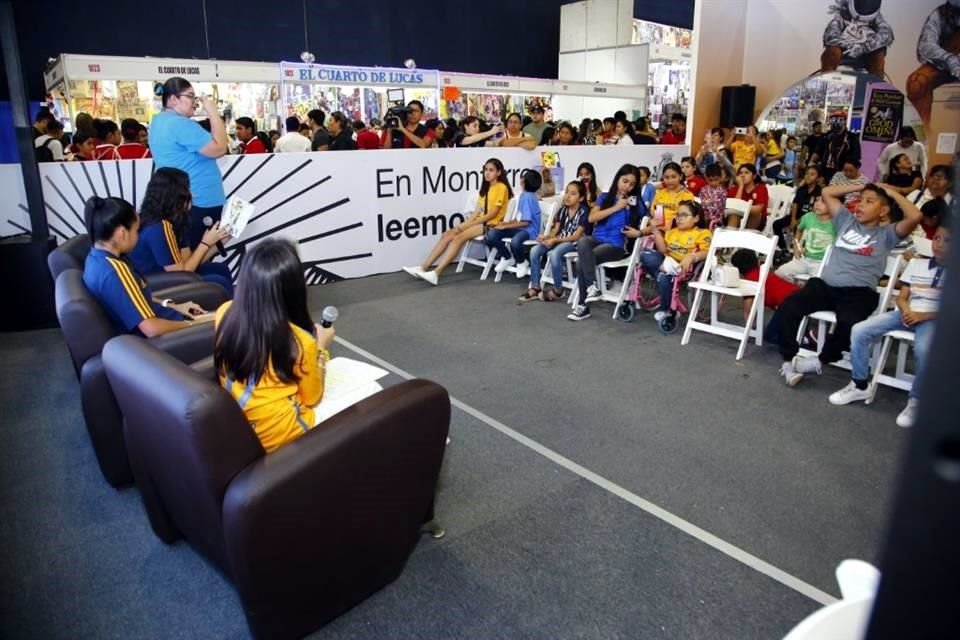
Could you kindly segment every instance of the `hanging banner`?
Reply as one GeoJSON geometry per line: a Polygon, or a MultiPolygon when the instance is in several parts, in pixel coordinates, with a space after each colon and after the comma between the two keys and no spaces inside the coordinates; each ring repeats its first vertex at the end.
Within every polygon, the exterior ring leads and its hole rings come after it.
{"type": "Polygon", "coordinates": [[[902,122],[904,103],[904,95],[895,89],[874,89],[871,95],[862,132],[862,141],[889,143],[894,142],[902,122]]]}

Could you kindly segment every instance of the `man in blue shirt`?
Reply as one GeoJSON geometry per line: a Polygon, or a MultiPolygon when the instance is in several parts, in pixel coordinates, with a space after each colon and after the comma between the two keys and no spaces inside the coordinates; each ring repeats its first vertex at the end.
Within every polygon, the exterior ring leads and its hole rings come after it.
{"type": "MultiPolygon", "coordinates": [[[[176,304],[171,300],[156,301],[144,280],[125,256],[137,243],[139,221],[132,205],[118,198],[105,198],[93,197],[86,203],[85,218],[87,228],[94,245],[86,259],[83,276],[85,285],[104,310],[118,333],[138,332],[145,336],[150,337],[191,326],[191,319],[205,313],[199,306],[191,302],[176,304]]],[[[203,319],[212,319],[213,314],[206,314],[203,319]]]]}
{"type": "Polygon", "coordinates": [[[203,108],[210,120],[210,133],[192,119],[198,98],[194,89],[186,79],[175,77],[167,80],[162,87],[162,99],[165,109],[152,118],[150,130],[150,146],[157,168],[172,167],[185,171],[189,176],[193,202],[187,239],[190,247],[196,247],[202,238],[204,230],[220,219],[225,199],[222,176],[216,160],[227,153],[227,137],[225,125],[212,98],[208,96],[203,98],[203,108]]]}

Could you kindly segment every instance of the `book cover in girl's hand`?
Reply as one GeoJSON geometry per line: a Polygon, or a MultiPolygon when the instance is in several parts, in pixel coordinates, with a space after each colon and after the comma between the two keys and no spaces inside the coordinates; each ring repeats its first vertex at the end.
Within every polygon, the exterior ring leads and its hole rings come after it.
{"type": "Polygon", "coordinates": [[[255,206],[251,203],[235,195],[226,202],[224,207],[221,219],[221,228],[229,232],[232,238],[238,238],[242,233],[246,225],[252,216],[255,210],[255,206]]]}

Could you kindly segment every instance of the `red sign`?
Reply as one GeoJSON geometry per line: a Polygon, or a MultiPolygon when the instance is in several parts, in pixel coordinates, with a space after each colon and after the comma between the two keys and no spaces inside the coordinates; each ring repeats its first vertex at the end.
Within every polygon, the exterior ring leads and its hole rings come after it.
{"type": "Polygon", "coordinates": [[[285,76],[290,77],[292,77],[296,74],[294,74],[294,70],[290,69],[285,69],[284,72],[285,76]]]}
{"type": "Polygon", "coordinates": [[[101,69],[99,64],[88,64],[88,71],[92,73],[97,73],[101,72],[101,69]]]}

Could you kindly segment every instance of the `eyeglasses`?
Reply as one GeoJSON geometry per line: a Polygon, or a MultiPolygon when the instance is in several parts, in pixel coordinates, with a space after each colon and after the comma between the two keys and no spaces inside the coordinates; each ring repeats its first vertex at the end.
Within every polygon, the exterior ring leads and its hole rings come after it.
{"type": "Polygon", "coordinates": [[[675,215],[676,220],[677,219],[684,219],[689,217],[693,217],[693,214],[685,212],[680,212],[675,215]]]}
{"type": "Polygon", "coordinates": [[[198,99],[195,93],[183,93],[181,94],[177,94],[175,95],[179,98],[188,98],[194,101],[198,99]]]}

